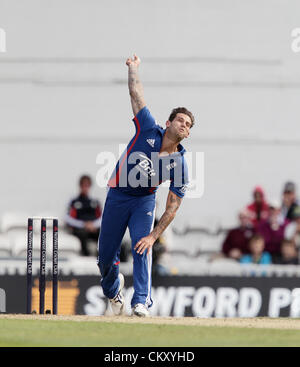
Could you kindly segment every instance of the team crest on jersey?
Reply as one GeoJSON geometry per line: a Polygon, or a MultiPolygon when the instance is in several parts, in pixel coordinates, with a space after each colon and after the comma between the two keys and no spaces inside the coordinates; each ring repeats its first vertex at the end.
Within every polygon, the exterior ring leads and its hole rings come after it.
{"type": "Polygon", "coordinates": [[[92,200],[90,204],[92,208],[96,208],[98,204],[96,200],[92,200]]]}
{"type": "Polygon", "coordinates": [[[77,209],[77,210],[82,209],[82,203],[80,201],[76,201],[74,204],[74,208],[77,209]]]}
{"type": "Polygon", "coordinates": [[[155,141],[155,139],[148,139],[146,140],[148,144],[152,147],[154,147],[155,141]]]}

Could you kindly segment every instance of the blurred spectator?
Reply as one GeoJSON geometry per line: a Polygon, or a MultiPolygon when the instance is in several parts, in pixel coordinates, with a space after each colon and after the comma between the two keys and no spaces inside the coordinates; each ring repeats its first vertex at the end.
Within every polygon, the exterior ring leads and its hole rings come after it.
{"type": "Polygon", "coordinates": [[[248,247],[249,239],[254,235],[254,230],[251,222],[249,219],[248,213],[245,209],[239,213],[238,217],[240,223],[238,227],[233,229],[229,231],[226,237],[222,247],[222,253],[226,256],[235,260],[239,260],[242,255],[250,252],[248,247]]]}
{"type": "Polygon", "coordinates": [[[80,176],[79,185],[80,191],[79,195],[70,202],[65,220],[72,234],[79,238],[81,245],[81,254],[84,256],[89,256],[88,243],[89,240],[98,241],[102,211],[102,209],[99,201],[89,197],[89,193],[92,185],[92,181],[91,177],[87,175],[80,176]]]}
{"type": "Polygon", "coordinates": [[[250,254],[247,254],[241,257],[240,262],[243,264],[251,264],[249,263],[258,264],[264,264],[262,265],[270,264],[272,263],[272,259],[270,254],[269,253],[264,251],[265,246],[264,239],[261,235],[257,234],[251,238],[249,242],[249,246],[250,254]]]}
{"type": "Polygon", "coordinates": [[[280,215],[280,203],[274,200],[270,203],[269,208],[269,216],[268,220],[263,222],[259,224],[257,228],[257,232],[263,236],[265,243],[265,250],[272,255],[280,255],[280,249],[281,243],[284,238],[284,231],[287,221],[282,223],[280,215]]]}
{"type": "Polygon", "coordinates": [[[284,186],[282,199],[282,203],[281,214],[284,219],[287,219],[292,220],[292,215],[293,211],[298,204],[297,202],[296,193],[296,187],[295,183],[291,182],[287,182],[284,186]]]}
{"type": "Polygon", "coordinates": [[[263,189],[259,186],[258,186],[254,188],[253,194],[254,202],[247,206],[247,210],[249,213],[249,217],[254,227],[257,227],[258,224],[268,219],[269,212],[268,210],[269,208],[267,203],[265,200],[264,193],[263,189]]]}
{"type": "Polygon", "coordinates": [[[296,247],[294,241],[290,240],[283,240],[281,246],[281,251],[280,256],[275,257],[273,262],[276,264],[284,264],[295,265],[299,264],[298,256],[298,252],[296,247]]]}
{"type": "Polygon", "coordinates": [[[299,250],[300,246],[300,207],[296,206],[293,211],[291,215],[291,217],[293,221],[288,224],[285,229],[284,234],[284,238],[287,240],[292,240],[295,244],[295,245],[299,250]]]}

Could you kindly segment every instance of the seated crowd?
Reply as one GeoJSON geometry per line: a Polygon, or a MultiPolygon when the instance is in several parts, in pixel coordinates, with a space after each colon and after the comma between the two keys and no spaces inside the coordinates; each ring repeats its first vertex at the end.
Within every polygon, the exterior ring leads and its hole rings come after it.
{"type": "Polygon", "coordinates": [[[237,260],[242,263],[269,264],[298,264],[299,260],[298,253],[300,245],[300,204],[298,205],[296,193],[296,185],[292,182],[287,182],[284,186],[281,203],[275,201],[267,202],[262,187],[256,187],[253,192],[253,202],[240,211],[239,216],[239,227],[232,229],[228,232],[222,247],[222,254],[226,257],[237,260]]]}

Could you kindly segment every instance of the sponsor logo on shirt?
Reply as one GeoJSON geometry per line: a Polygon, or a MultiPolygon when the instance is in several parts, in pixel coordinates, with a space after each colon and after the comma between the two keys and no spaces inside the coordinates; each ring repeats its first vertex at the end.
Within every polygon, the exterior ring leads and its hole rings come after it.
{"type": "Polygon", "coordinates": [[[166,169],[170,171],[171,169],[177,166],[177,163],[175,162],[173,162],[169,164],[166,166],[166,169]]]}
{"type": "Polygon", "coordinates": [[[153,168],[153,164],[151,160],[148,157],[141,154],[138,155],[144,159],[140,161],[138,165],[142,170],[150,176],[155,176],[156,174],[153,168]]]}
{"type": "Polygon", "coordinates": [[[186,184],[184,185],[183,185],[179,191],[184,194],[186,192],[188,185],[186,184]]]}

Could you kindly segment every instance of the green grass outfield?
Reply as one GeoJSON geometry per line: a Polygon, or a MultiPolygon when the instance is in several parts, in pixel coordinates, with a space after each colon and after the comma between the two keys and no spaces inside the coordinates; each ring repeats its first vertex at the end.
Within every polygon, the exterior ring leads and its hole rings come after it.
{"type": "MultiPolygon", "coordinates": [[[[33,346],[41,347],[74,346],[101,346],[120,347],[124,346],[135,347],[149,347],[153,346],[162,347],[170,347],[181,346],[190,347],[223,346],[228,347],[239,346],[268,347],[300,346],[300,325],[299,320],[279,321],[272,319],[269,325],[267,319],[259,319],[246,321],[241,319],[241,326],[233,326],[229,321],[220,320],[218,327],[218,320],[192,319],[185,326],[185,320],[173,321],[170,317],[165,322],[163,318],[158,318],[145,320],[126,318],[120,320],[105,318],[77,319],[74,315],[74,320],[70,319],[51,317],[44,319],[40,317],[33,318],[15,317],[0,317],[0,347],[33,346]]],[[[239,320],[235,319],[233,325],[239,325],[239,320]]]]}

